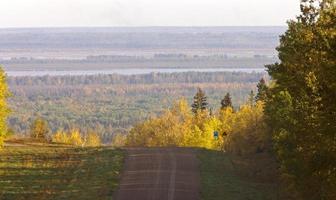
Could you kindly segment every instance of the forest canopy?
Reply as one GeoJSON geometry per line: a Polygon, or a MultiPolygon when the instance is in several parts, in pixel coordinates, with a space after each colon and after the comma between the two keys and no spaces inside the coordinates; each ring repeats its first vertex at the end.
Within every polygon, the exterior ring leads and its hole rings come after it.
{"type": "Polygon", "coordinates": [[[268,124],[272,129],[271,133],[274,140],[274,148],[280,162],[284,180],[288,180],[288,185],[292,185],[292,190],[299,191],[297,198],[308,199],[336,199],[336,4],[335,0],[303,0],[301,4],[301,13],[296,20],[289,21],[286,33],[281,37],[278,49],[280,62],[267,66],[269,74],[275,82],[270,89],[265,109],[268,124]]]}
{"type": "Polygon", "coordinates": [[[220,107],[220,101],[225,94],[229,92],[235,100],[234,107],[244,103],[247,92],[256,87],[256,82],[266,73],[221,72],[212,73],[202,72],[187,72],[185,73],[155,73],[139,75],[122,75],[114,74],[110,75],[70,76],[10,77],[7,80],[13,95],[9,100],[9,105],[14,111],[9,119],[9,125],[19,134],[29,134],[30,124],[38,117],[42,117],[47,121],[52,132],[56,132],[60,127],[69,130],[76,128],[81,128],[84,133],[89,129],[94,129],[101,135],[104,142],[110,142],[111,138],[114,133],[126,133],[133,125],[160,113],[175,101],[182,97],[186,97],[189,103],[191,99],[198,87],[205,89],[207,93],[209,106],[215,109],[220,107]]]}

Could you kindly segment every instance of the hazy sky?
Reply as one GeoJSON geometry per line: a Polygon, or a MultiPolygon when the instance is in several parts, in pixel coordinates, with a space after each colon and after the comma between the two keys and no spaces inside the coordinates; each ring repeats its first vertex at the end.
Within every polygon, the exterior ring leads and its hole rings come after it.
{"type": "Polygon", "coordinates": [[[0,0],[0,27],[38,27],[45,26],[49,27],[56,26],[209,26],[252,25],[285,25],[286,20],[293,18],[299,13],[299,0],[0,0]]]}

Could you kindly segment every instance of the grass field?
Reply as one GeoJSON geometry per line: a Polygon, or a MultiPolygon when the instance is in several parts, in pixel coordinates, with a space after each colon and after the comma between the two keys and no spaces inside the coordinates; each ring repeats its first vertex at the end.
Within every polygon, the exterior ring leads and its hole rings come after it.
{"type": "Polygon", "coordinates": [[[242,158],[234,158],[222,152],[202,149],[198,151],[198,156],[200,161],[201,179],[201,183],[202,189],[201,194],[203,200],[272,200],[278,199],[278,189],[276,181],[272,180],[274,178],[274,174],[264,174],[270,171],[270,167],[274,164],[263,161],[264,166],[259,166],[259,170],[255,164],[250,164],[254,161],[247,161],[242,158]]]}
{"type": "Polygon", "coordinates": [[[112,195],[118,184],[119,174],[121,170],[124,156],[123,150],[117,150],[109,148],[76,148],[67,146],[39,144],[20,145],[17,144],[6,147],[0,151],[0,200],[33,199],[72,199],[112,199],[112,195]]]}

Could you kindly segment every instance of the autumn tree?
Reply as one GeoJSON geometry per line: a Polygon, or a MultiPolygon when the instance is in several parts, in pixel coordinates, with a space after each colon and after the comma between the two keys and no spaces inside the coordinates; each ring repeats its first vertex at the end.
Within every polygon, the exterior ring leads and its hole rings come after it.
{"type": "Polygon", "coordinates": [[[127,135],[125,134],[119,133],[118,133],[114,134],[114,135],[111,142],[111,146],[113,147],[117,147],[117,148],[125,146],[126,144],[127,135]]]}
{"type": "Polygon", "coordinates": [[[30,129],[30,133],[32,138],[41,139],[46,139],[48,134],[50,131],[49,126],[47,121],[46,121],[42,118],[36,118],[31,125],[30,129]]]}
{"type": "Polygon", "coordinates": [[[58,143],[69,144],[70,141],[68,133],[64,131],[61,129],[59,130],[57,130],[57,132],[53,134],[52,138],[52,142],[58,143]]]}
{"type": "Polygon", "coordinates": [[[4,71],[0,67],[0,148],[2,147],[4,138],[7,134],[7,123],[6,123],[9,112],[10,111],[7,104],[7,99],[9,96],[10,95],[6,81],[6,76],[4,71]]]}
{"type": "MultiPolygon", "coordinates": [[[[182,99],[174,103],[175,104],[169,109],[165,110],[163,114],[157,117],[148,120],[133,127],[127,137],[126,141],[126,145],[133,146],[199,146],[206,145],[205,138],[199,124],[195,123],[197,116],[202,114],[202,112],[196,113],[196,116],[192,114],[190,107],[185,99],[182,99]]],[[[199,123],[203,123],[204,118],[200,118],[199,123]]]]}
{"type": "Polygon", "coordinates": [[[201,88],[198,88],[197,92],[194,97],[193,100],[192,109],[193,113],[197,113],[198,111],[202,111],[206,110],[208,106],[207,99],[207,98],[204,92],[201,88]]]}
{"type": "Polygon", "coordinates": [[[232,101],[230,93],[226,93],[226,94],[222,100],[221,103],[221,109],[223,109],[229,107],[233,108],[232,101]]]}
{"type": "Polygon", "coordinates": [[[252,154],[265,151],[269,149],[269,138],[266,133],[267,127],[264,120],[263,106],[263,102],[258,102],[253,106],[247,104],[242,106],[238,111],[234,113],[232,107],[227,107],[218,111],[214,115],[210,116],[206,113],[200,112],[193,114],[186,100],[182,100],[175,102],[171,108],[164,111],[160,116],[149,119],[144,122],[138,124],[132,128],[126,139],[126,145],[131,146],[188,146],[212,149],[223,150],[239,155],[252,154]],[[217,139],[213,136],[214,130],[220,133],[217,139]]]}
{"type": "Polygon", "coordinates": [[[96,147],[101,146],[101,139],[98,133],[92,130],[89,130],[85,138],[85,146],[92,147],[96,147]]]}
{"type": "Polygon", "coordinates": [[[283,174],[300,195],[297,199],[322,199],[329,200],[336,199],[336,99],[336,0],[301,0],[301,13],[297,18],[288,23],[288,30],[281,37],[278,49],[280,62],[267,66],[269,74],[276,83],[270,90],[270,97],[267,101],[265,110],[267,115],[267,121],[272,129],[272,136],[274,140],[275,149],[280,162],[283,174]]]}
{"type": "Polygon", "coordinates": [[[154,117],[144,122],[136,124],[130,131],[127,137],[127,139],[126,144],[130,146],[161,146],[165,145],[167,141],[163,139],[169,137],[170,137],[172,125],[170,122],[174,122],[174,119],[170,118],[172,117],[171,113],[167,110],[165,110],[163,114],[159,117],[154,117]],[[167,119],[167,123],[163,124],[163,119],[167,119]]]}
{"type": "Polygon", "coordinates": [[[228,152],[238,155],[245,155],[254,154],[266,151],[270,149],[270,139],[267,134],[268,129],[264,119],[264,111],[262,102],[258,102],[253,106],[246,104],[241,106],[237,112],[233,113],[226,111],[226,118],[221,118],[223,120],[223,130],[226,130],[228,134],[225,139],[224,149],[228,152]]]}
{"type": "Polygon", "coordinates": [[[75,128],[74,128],[70,130],[69,133],[69,144],[71,144],[75,146],[82,146],[84,143],[84,141],[79,129],[75,128]]]}

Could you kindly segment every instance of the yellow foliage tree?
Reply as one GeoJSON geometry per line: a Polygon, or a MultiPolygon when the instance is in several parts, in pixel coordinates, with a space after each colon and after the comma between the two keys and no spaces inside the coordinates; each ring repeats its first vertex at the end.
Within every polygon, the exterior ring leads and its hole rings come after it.
{"type": "Polygon", "coordinates": [[[218,117],[218,118],[221,122],[221,126],[219,129],[220,133],[219,138],[220,136],[219,145],[222,150],[226,150],[227,149],[228,141],[228,135],[233,132],[232,128],[234,127],[232,127],[235,122],[235,114],[232,107],[226,107],[224,108],[219,110],[218,117]]]}
{"type": "Polygon", "coordinates": [[[50,130],[48,124],[45,120],[41,118],[37,118],[32,124],[30,128],[30,133],[32,138],[41,139],[46,139],[47,136],[50,130]]]}
{"type": "Polygon", "coordinates": [[[258,101],[254,106],[249,104],[241,106],[238,112],[234,113],[231,120],[231,126],[230,131],[227,136],[225,144],[225,150],[239,155],[243,155],[251,153],[256,153],[265,150],[267,143],[267,127],[264,120],[263,105],[262,101],[258,101]]]}
{"type": "Polygon", "coordinates": [[[10,111],[7,104],[7,99],[10,95],[6,81],[6,75],[2,68],[0,66],[0,149],[3,145],[3,140],[7,133],[7,125],[6,121],[10,111]]]}
{"type": "Polygon", "coordinates": [[[68,144],[70,143],[70,139],[68,133],[63,131],[64,130],[59,130],[53,135],[52,140],[53,142],[60,143],[68,144]]]}
{"type": "Polygon", "coordinates": [[[213,132],[218,130],[221,126],[221,122],[216,116],[210,117],[208,110],[201,110],[193,113],[190,108],[187,101],[184,99],[175,102],[171,109],[167,110],[159,117],[148,120],[143,123],[137,125],[131,130],[126,142],[127,145],[144,146],[190,146],[217,149],[221,146],[221,142],[219,140],[215,140],[213,136],[213,132]]]}
{"type": "Polygon", "coordinates": [[[126,140],[126,145],[137,146],[186,146],[186,135],[191,132],[190,127],[192,123],[192,114],[187,102],[184,98],[182,100],[175,102],[172,108],[167,110],[159,117],[153,118],[135,126],[130,132],[126,140]]]}
{"type": "Polygon", "coordinates": [[[126,145],[126,138],[127,138],[125,134],[118,133],[114,135],[112,139],[111,146],[116,147],[122,147],[126,145]]]}
{"type": "Polygon", "coordinates": [[[263,108],[263,103],[259,100],[255,105],[247,104],[240,107],[235,113],[232,107],[228,107],[221,109],[214,115],[210,116],[207,110],[192,113],[192,112],[186,100],[182,99],[174,103],[173,107],[165,111],[161,116],[154,118],[148,120],[135,126],[130,132],[126,139],[126,145],[137,146],[184,146],[199,147],[211,149],[220,149],[240,155],[259,152],[265,150],[268,143],[267,133],[267,127],[264,121],[263,108]],[[214,137],[214,132],[218,132],[218,137],[214,137]]]}
{"type": "Polygon", "coordinates": [[[90,131],[89,133],[88,131],[88,133],[85,140],[85,146],[94,147],[102,146],[101,145],[101,140],[99,135],[95,132],[90,131]]]}
{"type": "Polygon", "coordinates": [[[221,129],[220,128],[222,123],[217,117],[213,116],[213,117],[207,119],[204,123],[204,128],[202,136],[201,143],[200,147],[202,147],[210,149],[219,149],[222,144],[221,140],[222,142],[220,135],[219,138],[217,139],[214,138],[214,132],[216,131],[220,133],[221,131],[221,129]]]}
{"type": "Polygon", "coordinates": [[[84,142],[81,135],[79,130],[77,129],[72,129],[71,131],[70,129],[69,136],[69,143],[76,146],[82,146],[84,142]]]}
{"type": "Polygon", "coordinates": [[[85,138],[83,138],[79,130],[80,129],[73,129],[68,132],[62,131],[64,130],[59,130],[53,135],[52,140],[53,142],[67,144],[78,146],[83,146],[96,147],[101,145],[101,141],[100,137],[96,132],[90,131],[87,134],[85,138]]]}
{"type": "Polygon", "coordinates": [[[201,146],[201,142],[203,133],[201,129],[196,125],[191,125],[191,127],[187,129],[188,131],[186,135],[185,133],[183,145],[182,146],[199,147],[201,146]]]}

